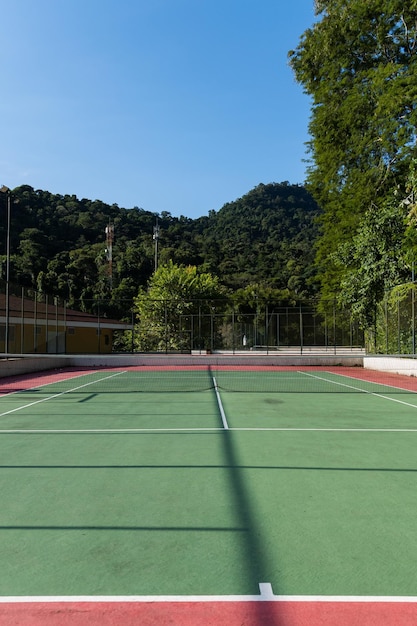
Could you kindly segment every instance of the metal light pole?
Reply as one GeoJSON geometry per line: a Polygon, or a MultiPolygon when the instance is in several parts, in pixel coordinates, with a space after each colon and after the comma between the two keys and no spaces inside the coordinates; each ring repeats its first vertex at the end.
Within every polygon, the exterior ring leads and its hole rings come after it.
{"type": "Polygon", "coordinates": [[[6,314],[5,337],[5,352],[7,356],[9,349],[9,289],[10,267],[10,228],[11,206],[11,191],[7,186],[3,185],[0,187],[0,191],[7,194],[7,225],[6,248],[6,291],[5,296],[6,314]]]}

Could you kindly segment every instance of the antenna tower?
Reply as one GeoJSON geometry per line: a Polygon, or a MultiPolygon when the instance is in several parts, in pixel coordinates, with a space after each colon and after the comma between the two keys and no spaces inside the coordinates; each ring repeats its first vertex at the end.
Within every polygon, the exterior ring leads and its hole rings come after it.
{"type": "Polygon", "coordinates": [[[156,218],[156,224],[153,229],[153,239],[155,243],[155,257],[154,261],[155,267],[155,271],[157,270],[158,266],[158,243],[160,231],[160,228],[158,222],[158,218],[156,218]]]}
{"type": "Polygon", "coordinates": [[[105,229],[106,237],[106,244],[107,246],[106,251],[108,263],[108,270],[110,286],[110,289],[112,289],[113,275],[113,269],[112,265],[113,257],[112,250],[114,238],[114,224],[109,224],[105,229]]]}

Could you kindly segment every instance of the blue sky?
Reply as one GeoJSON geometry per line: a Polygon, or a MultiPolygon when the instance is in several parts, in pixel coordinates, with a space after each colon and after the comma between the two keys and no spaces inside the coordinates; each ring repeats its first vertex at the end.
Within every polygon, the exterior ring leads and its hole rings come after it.
{"type": "Polygon", "coordinates": [[[0,183],[12,188],[23,184],[60,194],[74,194],[80,198],[98,199],[127,208],[137,206],[156,213],[168,210],[173,216],[200,217],[247,193],[259,183],[280,182],[303,183],[305,176],[305,145],[311,104],[288,67],[287,52],[296,46],[303,31],[314,23],[313,0],[152,0],[13,0],[2,5],[2,35],[0,53],[2,92],[1,102],[0,183]]]}

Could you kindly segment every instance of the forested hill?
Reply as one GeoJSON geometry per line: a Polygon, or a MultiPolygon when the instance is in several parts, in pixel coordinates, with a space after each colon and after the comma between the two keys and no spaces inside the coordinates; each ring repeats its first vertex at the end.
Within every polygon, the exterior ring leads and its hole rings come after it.
{"type": "Polygon", "coordinates": [[[200,247],[205,262],[213,273],[218,273],[224,283],[234,288],[244,287],[249,284],[259,282],[278,289],[289,289],[299,295],[307,295],[313,286],[308,284],[314,270],[314,242],[318,235],[316,220],[318,213],[318,209],[312,198],[303,187],[283,183],[265,185],[261,184],[240,199],[225,205],[217,212],[199,220],[205,225],[200,247]]]}
{"type": "MultiPolygon", "coordinates": [[[[286,183],[259,185],[241,198],[197,219],[174,217],[168,212],[158,214],[138,208],[125,209],[96,200],[80,199],[73,195],[56,195],[24,185],[13,190],[11,200],[10,279],[16,283],[36,288],[46,293],[58,295],[87,309],[94,298],[118,300],[131,299],[141,286],[145,286],[154,269],[155,249],[153,233],[157,218],[160,229],[158,245],[158,261],[160,265],[171,260],[175,263],[195,265],[218,276],[223,284],[231,290],[257,284],[285,291],[299,297],[311,294],[314,289],[314,243],[318,235],[316,220],[319,210],[312,198],[303,187],[286,183]],[[114,225],[112,280],[110,285],[105,229],[109,223],[114,225]]],[[[0,246],[1,278],[5,278],[6,252],[7,208],[5,194],[0,194],[0,246]]]]}

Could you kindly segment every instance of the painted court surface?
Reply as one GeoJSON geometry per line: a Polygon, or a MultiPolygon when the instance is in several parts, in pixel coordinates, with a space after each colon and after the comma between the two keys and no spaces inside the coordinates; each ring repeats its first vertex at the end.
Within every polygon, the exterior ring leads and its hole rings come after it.
{"type": "Polygon", "coordinates": [[[0,380],[0,626],[134,625],[225,626],[385,626],[417,625],[417,394],[417,382],[407,377],[372,373],[358,368],[176,368],[73,370],[0,380]]]}

